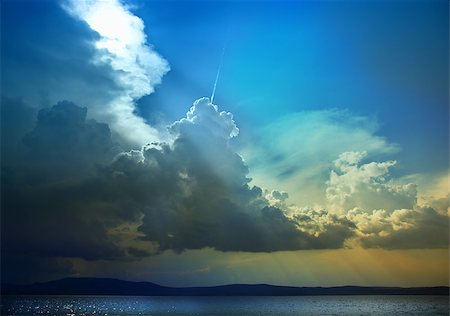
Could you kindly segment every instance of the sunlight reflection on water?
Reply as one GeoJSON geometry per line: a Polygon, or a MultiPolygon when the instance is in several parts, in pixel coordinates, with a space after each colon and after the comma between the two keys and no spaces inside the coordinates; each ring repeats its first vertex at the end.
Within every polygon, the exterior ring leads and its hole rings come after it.
{"type": "Polygon", "coordinates": [[[2,300],[2,315],[62,315],[67,316],[90,315],[247,315],[365,315],[449,315],[449,302],[447,296],[313,296],[291,297],[158,297],[120,296],[4,296],[2,300]]]}

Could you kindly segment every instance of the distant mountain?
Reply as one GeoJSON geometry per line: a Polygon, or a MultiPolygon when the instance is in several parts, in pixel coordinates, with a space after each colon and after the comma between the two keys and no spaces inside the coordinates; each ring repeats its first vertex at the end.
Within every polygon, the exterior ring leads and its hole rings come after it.
{"type": "Polygon", "coordinates": [[[418,287],[412,288],[390,287],[366,287],[352,286],[330,287],[300,287],[278,286],[263,284],[250,285],[246,284],[241,284],[205,287],[187,287],[183,288],[167,287],[148,282],[132,282],[115,279],[101,278],[67,278],[43,283],[37,283],[26,285],[1,284],[1,295],[131,295],[154,296],[294,296],[317,295],[445,295],[449,296],[449,287],[418,287]]]}

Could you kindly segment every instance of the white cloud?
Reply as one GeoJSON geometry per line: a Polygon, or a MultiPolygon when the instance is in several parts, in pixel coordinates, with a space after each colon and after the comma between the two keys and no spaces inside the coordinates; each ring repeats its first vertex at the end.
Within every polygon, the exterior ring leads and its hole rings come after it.
{"type": "Polygon", "coordinates": [[[319,111],[305,111],[289,115],[277,120],[261,129],[254,131],[251,139],[241,151],[246,160],[255,183],[267,188],[286,191],[290,193],[290,200],[299,205],[319,205],[324,208],[323,202],[325,198],[325,183],[329,176],[333,161],[343,152],[368,152],[367,158],[380,157],[394,153],[400,150],[398,146],[377,135],[378,125],[375,119],[353,115],[347,111],[335,110],[321,110],[319,111]]]}
{"type": "Polygon", "coordinates": [[[340,155],[338,159],[334,161],[335,169],[330,174],[330,178],[327,182],[326,194],[329,212],[340,214],[355,225],[356,236],[353,240],[364,247],[403,248],[425,248],[444,247],[448,245],[448,198],[428,201],[428,205],[417,205],[417,185],[413,183],[407,183],[392,179],[389,174],[389,169],[395,166],[395,161],[361,163],[366,156],[366,152],[345,152],[340,155]]]}
{"type": "Polygon", "coordinates": [[[389,169],[395,165],[396,161],[377,162],[361,163],[362,159],[366,157],[368,153],[362,152],[346,152],[340,155],[338,159],[334,161],[335,169],[331,171],[329,180],[327,182],[326,196],[329,210],[338,213],[342,213],[349,209],[360,208],[369,210],[378,209],[392,210],[406,208],[412,208],[416,203],[417,190],[415,185],[411,183],[402,184],[387,180],[389,169]]]}
{"type": "Polygon", "coordinates": [[[418,196],[419,204],[425,204],[430,201],[447,197],[450,191],[450,174],[448,170],[444,170],[444,171],[432,173],[420,173],[408,175],[402,178],[403,181],[416,183],[418,187],[418,196]]]}
{"type": "Polygon", "coordinates": [[[424,207],[416,206],[412,209],[400,209],[392,211],[380,210],[375,210],[367,211],[358,209],[350,210],[347,214],[347,218],[357,226],[357,240],[363,247],[372,248],[398,249],[427,248],[441,248],[448,247],[448,233],[449,229],[448,216],[431,207],[424,207]]]}
{"type": "Polygon", "coordinates": [[[135,114],[135,101],[140,98],[153,92],[155,86],[161,82],[162,76],[169,71],[169,66],[166,60],[156,53],[147,43],[147,37],[144,31],[144,24],[142,20],[130,12],[127,7],[117,0],[89,0],[85,1],[69,0],[64,7],[70,13],[81,20],[86,22],[92,30],[98,33],[99,37],[95,44],[97,51],[97,63],[110,65],[112,69],[116,71],[116,79],[118,86],[122,89],[109,103],[106,108],[95,105],[93,109],[93,115],[108,122],[114,131],[118,132],[123,137],[134,145],[141,145],[159,139],[157,131],[146,123],[144,119],[135,114]]]}
{"type": "Polygon", "coordinates": [[[166,250],[183,251],[187,249],[212,248],[223,251],[269,252],[287,250],[340,248],[350,246],[393,248],[448,247],[448,200],[441,199],[423,206],[417,206],[415,185],[396,182],[390,179],[389,172],[396,162],[364,162],[368,155],[363,152],[344,152],[334,162],[334,170],[329,175],[327,195],[329,208],[310,206],[305,203],[298,206],[288,204],[288,193],[281,191],[265,191],[249,184],[247,165],[229,144],[229,139],[237,134],[237,128],[230,113],[220,111],[206,97],[196,101],[185,118],[174,123],[171,128],[177,133],[172,144],[161,143],[122,153],[109,163],[116,149],[107,125],[86,119],[87,110],[69,102],[62,102],[49,109],[39,111],[37,125],[25,139],[24,157],[17,159],[27,163],[8,166],[8,202],[5,206],[5,217],[9,228],[6,233],[9,239],[19,241],[10,245],[10,252],[32,249],[49,256],[77,257],[89,260],[120,258],[137,259],[166,250]],[[59,237],[41,240],[43,229],[50,235],[59,237]],[[81,228],[84,232],[82,236],[73,233],[81,228]],[[16,232],[27,232],[19,237],[16,232]],[[53,218],[51,224],[45,218],[53,218]]]}
{"type": "Polygon", "coordinates": [[[211,103],[208,97],[204,97],[195,101],[193,105],[187,113],[185,118],[175,122],[172,126],[172,130],[178,130],[181,128],[185,128],[196,125],[206,129],[218,138],[229,139],[239,135],[239,130],[233,119],[233,115],[229,112],[219,111],[217,106],[211,103]]]}

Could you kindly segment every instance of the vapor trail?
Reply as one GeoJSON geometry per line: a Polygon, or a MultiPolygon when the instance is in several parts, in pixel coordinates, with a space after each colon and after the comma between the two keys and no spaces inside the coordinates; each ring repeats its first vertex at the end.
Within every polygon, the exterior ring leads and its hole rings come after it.
{"type": "Polygon", "coordinates": [[[222,65],[225,51],[226,45],[224,45],[222,52],[221,58],[217,73],[215,80],[215,82],[213,88],[212,94],[210,99],[212,104],[214,99],[214,98],[218,81],[222,65]]]}

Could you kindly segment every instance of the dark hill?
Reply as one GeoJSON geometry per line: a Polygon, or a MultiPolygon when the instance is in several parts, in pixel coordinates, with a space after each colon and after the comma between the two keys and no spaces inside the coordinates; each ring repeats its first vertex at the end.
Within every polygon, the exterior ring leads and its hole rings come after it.
{"type": "Polygon", "coordinates": [[[43,283],[37,283],[26,285],[1,284],[1,295],[131,295],[154,296],[245,296],[290,296],[313,295],[445,295],[449,296],[449,287],[421,287],[411,288],[389,287],[365,287],[353,286],[331,287],[300,287],[278,286],[262,284],[252,285],[241,284],[206,287],[191,287],[181,288],[167,287],[148,282],[132,282],[115,279],[99,278],[67,278],[43,283]]]}

